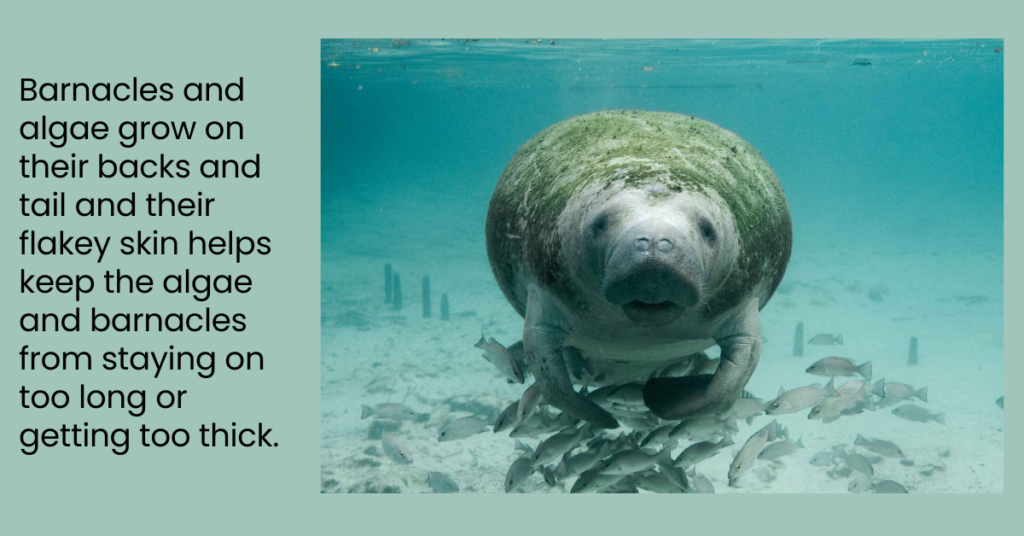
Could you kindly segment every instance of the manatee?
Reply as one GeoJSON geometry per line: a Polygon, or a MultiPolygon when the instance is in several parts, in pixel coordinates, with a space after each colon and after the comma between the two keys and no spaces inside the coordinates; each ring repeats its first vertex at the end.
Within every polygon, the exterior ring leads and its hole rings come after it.
{"type": "Polygon", "coordinates": [[[762,344],[759,315],[783,278],[791,252],[792,226],[788,205],[778,178],[760,153],[737,135],[708,121],[674,113],[630,110],[612,110],[573,117],[545,129],[521,146],[501,174],[491,199],[486,222],[487,252],[494,276],[510,304],[524,319],[523,341],[528,368],[538,382],[546,403],[602,429],[619,426],[611,413],[576,392],[561,349],[571,346],[579,351],[606,382],[644,381],[643,401],[659,418],[678,419],[725,412],[740,395],[758,363],[762,344]],[[721,350],[721,363],[713,374],[650,378],[653,373],[717,344],[721,350]]]}

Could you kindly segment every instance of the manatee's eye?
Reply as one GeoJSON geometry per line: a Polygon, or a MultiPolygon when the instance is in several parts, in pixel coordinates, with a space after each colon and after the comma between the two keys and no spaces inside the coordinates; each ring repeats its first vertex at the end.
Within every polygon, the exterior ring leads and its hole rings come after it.
{"type": "Polygon", "coordinates": [[[595,218],[591,224],[590,229],[591,233],[595,238],[601,236],[608,226],[609,222],[609,218],[606,213],[602,213],[595,218]]]}
{"type": "Polygon", "coordinates": [[[709,245],[714,246],[717,240],[717,234],[713,225],[708,219],[701,217],[698,222],[698,226],[704,239],[709,245]]]}

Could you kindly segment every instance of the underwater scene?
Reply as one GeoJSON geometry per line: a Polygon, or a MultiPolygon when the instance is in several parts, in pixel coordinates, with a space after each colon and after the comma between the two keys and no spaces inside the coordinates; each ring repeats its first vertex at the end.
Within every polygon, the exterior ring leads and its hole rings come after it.
{"type": "Polygon", "coordinates": [[[556,38],[322,40],[321,44],[321,493],[1001,493],[1004,489],[1003,390],[1003,42],[999,40],[585,40],[556,38]]]}

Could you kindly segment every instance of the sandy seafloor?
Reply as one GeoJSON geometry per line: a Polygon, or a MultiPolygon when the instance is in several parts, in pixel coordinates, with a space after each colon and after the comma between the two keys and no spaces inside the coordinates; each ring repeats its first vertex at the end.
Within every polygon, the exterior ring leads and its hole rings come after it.
{"type": "MultiPolygon", "coordinates": [[[[867,218],[856,225],[806,226],[795,220],[794,250],[783,284],[760,314],[765,342],[760,363],[746,389],[769,401],[783,385],[787,389],[828,380],[803,372],[816,359],[835,354],[873,363],[873,377],[929,387],[927,410],[946,413],[946,424],[910,422],[890,414],[891,408],[844,418],[829,424],[806,419],[807,411],[777,417],[807,447],[775,463],[761,463],[731,488],[726,485],[728,465],[740,444],[772,418],[761,415],[749,426],[740,421],[736,445],[697,466],[719,493],[777,492],[844,493],[855,475],[831,478],[826,469],[807,463],[814,454],[840,444],[858,453],[872,454],[852,445],[857,434],[894,441],[915,465],[903,466],[898,459],[883,458],[874,463],[875,478],[899,481],[912,493],[1002,492],[1004,488],[1003,410],[994,403],[1003,393],[1002,241],[979,233],[973,241],[939,232],[932,235],[867,218]],[[793,333],[798,321],[804,321],[807,339],[818,333],[843,333],[844,346],[805,346],[805,357],[793,358],[793,333]],[[910,336],[919,337],[920,365],[911,367],[906,364],[910,336]],[[879,284],[888,289],[881,302],[869,300],[868,289],[879,284]],[[926,477],[920,470],[931,463],[945,466],[926,477]]],[[[451,412],[443,401],[455,396],[501,408],[520,397],[524,385],[509,385],[473,346],[482,331],[507,346],[521,338],[522,322],[494,282],[487,259],[483,231],[486,201],[466,211],[466,200],[425,190],[390,193],[341,195],[324,201],[322,248],[322,451],[322,492],[428,492],[427,471],[442,471],[457,482],[462,492],[502,493],[507,467],[517,458],[512,437],[488,432],[455,442],[437,442],[439,427],[466,412],[451,412]],[[431,416],[428,422],[406,422],[396,436],[410,449],[414,463],[399,466],[381,454],[381,441],[368,439],[369,420],[360,420],[360,404],[400,402],[431,416]],[[388,261],[402,277],[405,307],[399,313],[384,303],[383,266],[388,261]],[[421,318],[420,281],[424,273],[431,276],[434,316],[421,318]],[[452,320],[442,322],[437,311],[442,291],[450,296],[452,320]]],[[[536,472],[524,486],[527,492],[568,492],[572,477],[551,489],[536,472]]]]}

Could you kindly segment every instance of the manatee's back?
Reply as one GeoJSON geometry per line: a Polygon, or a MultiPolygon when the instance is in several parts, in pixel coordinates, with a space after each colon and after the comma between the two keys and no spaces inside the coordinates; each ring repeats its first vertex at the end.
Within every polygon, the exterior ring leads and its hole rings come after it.
{"type": "Polygon", "coordinates": [[[671,191],[693,191],[721,197],[733,215],[742,252],[738,267],[724,285],[737,291],[720,293],[710,306],[718,312],[730,309],[746,298],[746,293],[755,288],[763,287],[762,308],[782,279],[790,255],[792,236],[790,215],[783,191],[775,174],[759,152],[735,134],[712,123],[681,114],[632,110],[614,110],[573,117],[549,127],[524,144],[515,154],[500,177],[490,203],[486,227],[488,255],[498,285],[521,316],[525,313],[526,286],[530,281],[543,285],[566,302],[575,297],[570,276],[560,260],[561,241],[556,228],[557,219],[573,197],[592,184],[625,181],[627,187],[641,187],[650,182],[660,182],[671,191]]]}

